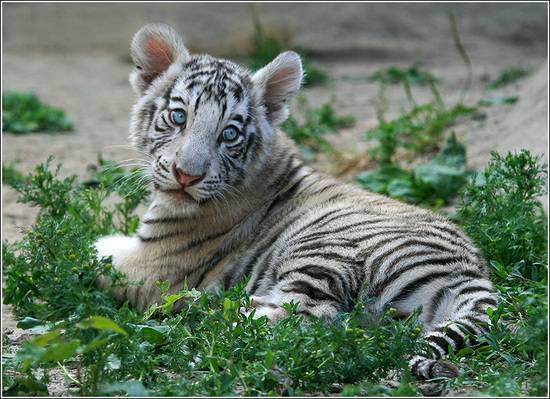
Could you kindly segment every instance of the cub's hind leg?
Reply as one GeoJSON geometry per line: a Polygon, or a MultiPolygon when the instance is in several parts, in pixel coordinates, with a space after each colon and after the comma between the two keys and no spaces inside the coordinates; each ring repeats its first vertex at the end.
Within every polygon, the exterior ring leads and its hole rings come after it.
{"type": "Polygon", "coordinates": [[[448,354],[451,348],[455,353],[466,347],[476,346],[476,337],[487,333],[490,320],[487,314],[487,308],[496,308],[497,304],[491,283],[485,279],[476,279],[456,283],[450,288],[442,288],[432,299],[432,303],[426,316],[424,336],[432,350],[431,358],[424,354],[412,357],[409,362],[412,373],[427,379],[441,376],[452,377],[458,375],[458,369],[449,362],[443,360],[448,354]]]}
{"type": "Polygon", "coordinates": [[[430,348],[429,353],[422,353],[411,357],[409,363],[412,373],[421,378],[428,379],[438,377],[454,377],[458,375],[458,368],[445,359],[451,347],[454,352],[475,344],[475,337],[486,333],[489,321],[486,311],[488,307],[496,308],[497,304],[490,281],[474,266],[456,262],[440,267],[426,266],[420,267],[416,270],[406,269],[398,276],[392,279],[391,275],[372,285],[370,295],[377,298],[373,308],[378,311],[385,307],[393,307],[402,315],[409,314],[420,306],[422,310],[419,319],[423,327],[423,335],[430,348]]]}

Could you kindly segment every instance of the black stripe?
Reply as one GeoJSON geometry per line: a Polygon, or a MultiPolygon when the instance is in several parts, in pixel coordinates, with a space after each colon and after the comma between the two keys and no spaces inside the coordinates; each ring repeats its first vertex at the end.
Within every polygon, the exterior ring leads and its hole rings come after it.
{"type": "Polygon", "coordinates": [[[465,321],[456,321],[455,324],[465,330],[472,338],[477,336],[480,333],[477,331],[471,326],[465,323],[463,322],[465,321]]]}
{"type": "MultiPolygon", "coordinates": [[[[402,265],[402,267],[398,270],[403,271],[406,267],[407,269],[421,265],[430,264],[431,263],[426,261],[429,259],[435,259],[433,258],[428,258],[427,255],[435,255],[441,253],[436,250],[421,250],[411,253],[410,251],[399,256],[392,260],[390,264],[382,271],[377,268],[378,275],[387,275],[390,273],[394,273],[397,266],[402,265]],[[411,258],[417,258],[419,257],[425,257],[418,261],[403,265],[403,261],[409,260],[411,258]]],[[[438,257],[438,262],[434,261],[433,264],[438,264],[443,259],[448,257],[438,257]]],[[[379,266],[380,268],[384,262],[381,262],[379,266]]]]}
{"type": "Polygon", "coordinates": [[[274,207],[281,203],[285,203],[292,198],[292,197],[296,192],[304,179],[310,176],[309,174],[303,176],[295,182],[293,184],[290,188],[281,193],[276,196],[270,205],[267,210],[268,213],[271,212],[274,207]]]}
{"type": "Polygon", "coordinates": [[[277,276],[276,279],[278,281],[282,281],[287,276],[292,273],[297,273],[309,275],[312,279],[325,280],[330,288],[335,288],[336,283],[339,283],[341,292],[345,292],[347,286],[342,277],[342,276],[332,269],[312,264],[309,264],[294,268],[286,271],[277,276]]]}
{"type": "Polygon", "coordinates": [[[187,251],[191,249],[201,245],[209,241],[211,241],[221,237],[227,234],[232,231],[233,227],[229,228],[229,229],[216,233],[210,235],[204,238],[200,239],[194,240],[187,244],[180,247],[173,251],[168,252],[164,255],[169,256],[182,252],[187,251]]]}
{"type": "Polygon", "coordinates": [[[201,76],[212,75],[216,73],[216,70],[208,69],[210,70],[202,70],[195,72],[191,74],[186,77],[186,80],[191,81],[201,76]]]}
{"type": "Polygon", "coordinates": [[[194,113],[196,113],[199,103],[204,92],[204,89],[197,97],[194,104],[194,113]]]}
{"type": "Polygon", "coordinates": [[[230,116],[230,120],[233,120],[241,123],[241,125],[244,121],[244,119],[242,115],[238,114],[234,114],[230,116]]]}
{"type": "Polygon", "coordinates": [[[492,292],[492,290],[486,287],[482,286],[470,286],[462,289],[461,289],[457,295],[458,296],[469,293],[474,292],[480,292],[484,291],[488,292],[492,292]]]}
{"type": "MultiPolygon", "coordinates": [[[[293,234],[289,241],[291,243],[297,239],[301,239],[300,234],[305,231],[313,227],[313,225],[317,229],[339,218],[353,215],[360,213],[357,211],[353,211],[343,214],[338,215],[331,217],[332,216],[346,209],[339,209],[335,209],[324,214],[314,220],[310,222],[293,233],[293,234]],[[317,223],[321,223],[319,225],[315,226],[317,223]],[[330,217],[329,219],[325,220],[328,217],[330,217]]],[[[362,215],[364,212],[361,212],[362,215]]]]}
{"type": "Polygon", "coordinates": [[[427,374],[429,378],[433,378],[434,376],[434,368],[437,363],[435,361],[431,363],[428,368],[427,374]]]}
{"type": "Polygon", "coordinates": [[[161,162],[157,162],[157,163],[160,167],[162,169],[169,174],[172,172],[164,165],[165,164],[161,162]]]}
{"type": "Polygon", "coordinates": [[[438,291],[432,298],[429,309],[427,312],[427,315],[425,323],[430,324],[438,310],[444,295],[449,292],[449,291],[448,287],[443,287],[438,290],[438,291]]]}
{"type": "Polygon", "coordinates": [[[158,125],[158,121],[156,121],[154,127],[155,131],[159,132],[160,133],[164,133],[169,129],[162,128],[158,125]]]}
{"type": "Polygon", "coordinates": [[[449,351],[448,348],[450,344],[452,346],[446,339],[440,336],[437,336],[431,335],[426,337],[426,340],[431,342],[435,344],[443,350],[446,355],[449,351]]]}
{"type": "Polygon", "coordinates": [[[478,327],[483,331],[487,331],[487,322],[477,318],[470,315],[468,315],[464,317],[464,318],[474,324],[478,327]]]}
{"type": "MultiPolygon", "coordinates": [[[[333,251],[321,252],[320,251],[314,252],[307,252],[307,250],[303,250],[300,248],[294,250],[287,259],[289,260],[294,259],[298,259],[319,257],[325,259],[332,260],[344,263],[350,264],[354,264],[359,263],[356,258],[350,257],[345,256],[333,251]]],[[[320,249],[317,245],[315,249],[320,249]]]]}
{"type": "Polygon", "coordinates": [[[490,306],[497,307],[497,303],[495,299],[488,297],[484,297],[486,298],[482,298],[475,301],[475,304],[473,308],[476,312],[483,314],[485,314],[484,310],[482,309],[482,305],[486,304],[490,306]]]}
{"type": "Polygon", "coordinates": [[[221,249],[216,252],[212,257],[196,266],[191,270],[189,274],[197,272],[203,270],[196,283],[194,286],[199,287],[208,272],[214,268],[226,255],[232,251],[232,248],[227,248],[225,249],[221,249]]]}
{"type": "Polygon", "coordinates": [[[286,293],[293,292],[303,294],[313,299],[321,301],[331,301],[339,303],[341,301],[331,294],[328,293],[313,285],[309,281],[303,280],[296,280],[291,282],[288,286],[280,289],[281,291],[286,293]]]}
{"type": "Polygon", "coordinates": [[[339,184],[331,183],[327,185],[316,191],[310,194],[313,196],[316,196],[332,188],[338,187],[342,186],[339,184]]]}
{"type": "Polygon", "coordinates": [[[396,295],[390,300],[387,302],[390,304],[398,302],[407,298],[420,288],[439,278],[450,275],[450,271],[443,271],[445,272],[432,273],[415,279],[401,289],[400,293],[396,295]]]}
{"type": "Polygon", "coordinates": [[[157,105],[153,102],[150,103],[150,108],[147,117],[147,126],[146,130],[149,131],[151,126],[153,122],[154,117],[157,110],[157,105]]]}
{"type": "MultiPolygon", "coordinates": [[[[253,267],[259,259],[258,257],[261,253],[267,257],[273,252],[266,255],[266,250],[273,245],[276,240],[280,237],[281,233],[303,216],[302,213],[297,216],[289,220],[285,221],[282,225],[280,224],[273,226],[267,232],[259,231],[258,234],[265,237],[262,244],[257,247],[253,254],[249,256],[247,264],[244,267],[246,273],[250,273],[253,267]],[[276,229],[276,232],[272,232],[276,229]]],[[[263,262],[251,289],[251,294],[253,294],[259,286],[260,282],[269,266],[269,263],[263,262]]]]}
{"type": "MultiPolygon", "coordinates": [[[[347,225],[342,226],[338,228],[333,228],[327,231],[318,232],[312,233],[309,235],[317,234],[321,235],[330,234],[336,234],[345,231],[350,230],[356,227],[363,226],[367,223],[367,222],[363,220],[358,222],[357,222],[347,225]]],[[[362,232],[377,229],[382,229],[384,228],[379,226],[378,227],[368,228],[360,231],[362,232]]],[[[380,233],[382,233],[386,232],[386,230],[385,230],[380,233]]]]}
{"type": "Polygon", "coordinates": [[[435,330],[444,334],[454,341],[456,345],[455,350],[456,352],[464,347],[465,347],[465,340],[463,336],[458,332],[454,330],[449,326],[447,327],[442,327],[435,330]]]}
{"type": "Polygon", "coordinates": [[[160,139],[156,140],[151,150],[151,153],[153,153],[157,150],[171,141],[170,138],[163,138],[165,139],[160,139]]]}
{"type": "Polygon", "coordinates": [[[415,375],[417,374],[417,372],[419,364],[423,362],[428,360],[423,358],[418,358],[411,366],[411,373],[415,375]]]}
{"type": "MultiPolygon", "coordinates": [[[[429,250],[438,250],[442,252],[453,252],[445,247],[433,242],[420,240],[419,239],[403,236],[397,238],[405,238],[405,240],[398,245],[385,251],[368,262],[372,265],[372,270],[371,275],[373,276],[379,272],[380,266],[384,263],[385,259],[392,255],[395,252],[399,250],[410,246],[409,256],[414,256],[414,252],[418,249],[416,245],[422,246],[424,248],[429,248],[429,250]]],[[[421,260],[407,266],[409,268],[415,267],[424,264],[437,264],[446,265],[450,263],[461,261],[463,258],[460,256],[448,256],[438,260],[421,260]]],[[[389,269],[393,269],[397,262],[394,262],[389,269]]],[[[383,245],[376,244],[377,249],[383,247],[383,245]]],[[[373,255],[374,251],[368,251],[373,255]]],[[[386,240],[385,243],[387,243],[391,240],[386,240]]]]}
{"type": "Polygon", "coordinates": [[[306,309],[302,309],[304,310],[300,310],[296,311],[297,316],[298,315],[302,315],[308,317],[314,316],[312,315],[314,314],[310,311],[306,309]]]}
{"type": "Polygon", "coordinates": [[[186,105],[186,103],[182,97],[178,96],[172,96],[170,99],[170,100],[178,102],[180,102],[185,105],[186,105]]]}

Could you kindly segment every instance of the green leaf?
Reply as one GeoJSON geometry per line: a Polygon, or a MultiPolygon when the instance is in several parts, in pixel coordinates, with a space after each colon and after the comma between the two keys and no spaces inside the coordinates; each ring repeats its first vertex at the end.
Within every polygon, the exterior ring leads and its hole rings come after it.
{"type": "Polygon", "coordinates": [[[411,178],[410,173],[397,166],[389,165],[377,169],[361,172],[357,177],[358,182],[370,190],[379,193],[387,193],[390,182],[394,180],[406,180],[411,178]]]}
{"type": "Polygon", "coordinates": [[[420,165],[414,168],[415,178],[421,183],[431,187],[435,192],[438,197],[446,199],[451,197],[456,194],[459,190],[466,182],[465,169],[432,162],[424,165],[420,165]]]}
{"type": "Polygon", "coordinates": [[[78,327],[83,328],[94,328],[100,330],[104,330],[116,332],[125,336],[129,336],[127,332],[110,319],[102,316],[91,316],[77,324],[78,327]]]}
{"type": "Polygon", "coordinates": [[[60,336],[60,331],[58,330],[54,330],[33,339],[31,342],[40,347],[44,347],[46,345],[50,342],[56,339],[60,336]]]}
{"type": "Polygon", "coordinates": [[[108,336],[106,337],[97,337],[95,338],[91,341],[84,347],[79,350],[83,353],[88,353],[102,346],[108,342],[112,340],[112,336],[108,336]]]}
{"type": "Polygon", "coordinates": [[[33,92],[23,93],[15,91],[11,91],[2,94],[3,113],[2,118],[4,131],[19,134],[34,132],[59,132],[71,130],[73,129],[72,123],[65,115],[61,109],[41,103],[33,92]]]}
{"type": "Polygon", "coordinates": [[[49,362],[47,361],[61,361],[70,358],[75,355],[76,352],[80,345],[80,341],[78,339],[74,339],[67,342],[58,342],[53,344],[47,348],[46,352],[43,353],[39,361],[49,362]]]}
{"type": "Polygon", "coordinates": [[[411,203],[418,202],[421,198],[421,194],[419,192],[417,187],[410,177],[405,178],[397,179],[391,181],[387,186],[386,190],[388,195],[394,198],[400,199],[411,203]]]}
{"type": "Polygon", "coordinates": [[[165,342],[167,338],[167,334],[170,330],[168,326],[162,325],[158,326],[138,326],[140,335],[145,339],[150,342],[156,344],[161,344],[165,342]]]}

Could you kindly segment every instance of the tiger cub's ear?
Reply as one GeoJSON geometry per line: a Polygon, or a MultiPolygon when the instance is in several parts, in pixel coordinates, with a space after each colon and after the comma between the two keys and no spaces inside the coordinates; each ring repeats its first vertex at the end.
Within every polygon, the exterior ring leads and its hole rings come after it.
{"type": "Polygon", "coordinates": [[[268,122],[275,126],[285,121],[288,116],[288,101],[300,88],[303,76],[303,70],[301,61],[299,55],[291,50],[280,54],[274,60],[254,74],[252,79],[258,98],[265,105],[268,122]]]}
{"type": "Polygon", "coordinates": [[[141,28],[134,36],[131,45],[131,57],[136,68],[130,75],[130,81],[133,87],[138,94],[142,94],[154,80],[176,62],[182,62],[190,57],[189,53],[178,33],[170,26],[163,24],[148,24],[141,28]]]}

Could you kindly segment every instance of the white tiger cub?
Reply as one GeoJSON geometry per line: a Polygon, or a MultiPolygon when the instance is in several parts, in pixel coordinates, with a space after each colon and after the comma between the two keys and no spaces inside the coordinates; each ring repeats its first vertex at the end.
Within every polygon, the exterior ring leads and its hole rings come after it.
{"type": "MultiPolygon", "coordinates": [[[[299,303],[297,311],[303,315],[330,318],[337,313],[351,310],[358,298],[362,298],[371,312],[377,313],[387,306],[396,308],[399,315],[406,315],[422,305],[423,334],[434,351],[410,358],[411,371],[423,378],[457,375],[457,367],[442,359],[451,347],[455,351],[474,342],[474,337],[487,331],[486,308],[496,306],[483,257],[462,232],[442,216],[339,182],[304,165],[290,139],[276,128],[288,117],[288,100],[300,89],[303,73],[300,58],[295,52],[284,52],[255,74],[229,61],[205,55],[191,55],[176,32],[166,25],[147,25],[135,34],[131,47],[131,55],[136,67],[129,78],[139,97],[131,116],[130,140],[139,151],[148,155],[153,186],[152,201],[134,237],[110,236],[101,238],[96,244],[99,257],[111,257],[114,267],[141,284],[113,292],[138,309],[144,309],[160,299],[154,282],[169,280],[173,291],[180,289],[185,279],[189,286],[203,289],[228,288],[250,275],[247,291],[252,297],[256,317],[265,315],[273,322],[285,316],[282,303],[299,303]]],[[[108,286],[109,282],[102,279],[101,286],[108,286]]]]}

